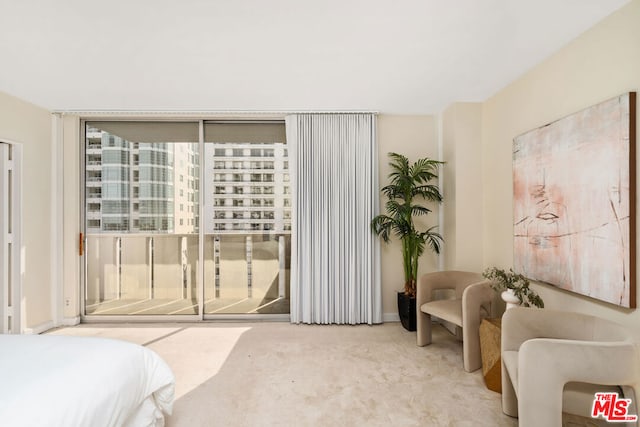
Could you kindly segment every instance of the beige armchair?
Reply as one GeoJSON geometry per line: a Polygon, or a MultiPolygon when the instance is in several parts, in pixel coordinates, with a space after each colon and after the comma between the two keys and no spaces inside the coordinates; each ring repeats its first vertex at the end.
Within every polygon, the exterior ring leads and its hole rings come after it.
{"type": "Polygon", "coordinates": [[[430,344],[432,339],[431,328],[431,316],[435,316],[457,326],[457,335],[460,336],[460,327],[463,344],[463,364],[466,371],[471,372],[482,367],[479,338],[479,326],[483,317],[490,317],[492,313],[492,304],[495,299],[495,293],[490,287],[490,282],[483,279],[482,275],[476,273],[460,271],[442,271],[423,275],[418,283],[416,299],[417,315],[417,346],[424,346],[430,344]],[[453,299],[435,299],[436,291],[445,291],[447,290],[453,291],[453,299]]]}
{"type": "Polygon", "coordinates": [[[637,415],[636,398],[640,381],[640,346],[629,330],[618,324],[589,315],[532,308],[514,308],[506,311],[502,320],[502,404],[504,413],[511,416],[519,416],[519,427],[542,426],[562,426],[562,412],[591,420],[591,413],[595,392],[615,392],[633,400],[629,414],[637,415]]]}

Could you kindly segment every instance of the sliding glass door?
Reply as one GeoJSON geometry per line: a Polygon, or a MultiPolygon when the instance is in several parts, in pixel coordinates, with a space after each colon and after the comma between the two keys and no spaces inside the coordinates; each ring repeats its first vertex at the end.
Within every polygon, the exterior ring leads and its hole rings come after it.
{"type": "Polygon", "coordinates": [[[86,259],[85,315],[124,315],[199,314],[198,281],[197,271],[199,250],[199,164],[198,123],[86,122],[86,147],[85,179],[86,259]]]}
{"type": "Polygon", "coordinates": [[[289,174],[284,122],[206,122],[204,128],[205,145],[204,150],[205,165],[204,174],[207,185],[204,200],[204,225],[205,257],[204,272],[205,304],[204,309],[206,314],[256,313],[263,314],[289,314],[289,263],[291,222],[289,174]]]}
{"type": "Polygon", "coordinates": [[[119,122],[95,121],[85,123],[85,185],[86,279],[84,294],[86,316],[191,315],[201,318],[233,314],[289,314],[289,287],[291,211],[287,153],[283,122],[119,122]]]}

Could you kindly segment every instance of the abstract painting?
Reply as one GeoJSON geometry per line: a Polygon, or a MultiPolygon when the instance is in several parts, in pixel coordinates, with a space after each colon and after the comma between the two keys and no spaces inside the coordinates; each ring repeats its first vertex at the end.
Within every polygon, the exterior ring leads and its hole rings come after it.
{"type": "Polygon", "coordinates": [[[635,133],[635,93],[626,93],[516,137],[513,144],[514,250],[514,269],[530,279],[543,282],[574,292],[626,308],[636,308],[635,285],[635,133]]]}

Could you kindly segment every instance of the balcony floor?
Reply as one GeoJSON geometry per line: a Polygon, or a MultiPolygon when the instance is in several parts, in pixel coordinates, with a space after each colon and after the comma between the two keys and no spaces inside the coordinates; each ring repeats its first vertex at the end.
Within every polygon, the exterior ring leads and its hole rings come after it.
{"type": "MultiPolygon", "coordinates": [[[[155,298],[153,299],[126,299],[112,300],[86,305],[86,315],[198,315],[198,306],[195,299],[179,299],[155,298]]],[[[205,314],[289,314],[289,299],[281,298],[216,298],[205,300],[205,314]]]]}

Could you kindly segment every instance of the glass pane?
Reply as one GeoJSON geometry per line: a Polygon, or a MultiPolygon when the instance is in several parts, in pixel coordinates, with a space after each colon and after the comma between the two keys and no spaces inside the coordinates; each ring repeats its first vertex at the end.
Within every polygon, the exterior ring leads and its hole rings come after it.
{"type": "Polygon", "coordinates": [[[289,314],[290,225],[290,195],[285,187],[289,187],[287,152],[286,143],[227,142],[221,141],[205,144],[204,178],[207,185],[204,198],[205,258],[204,262],[205,314],[239,314],[244,313],[289,314]]]}
{"type": "Polygon", "coordinates": [[[179,123],[173,133],[171,124],[129,123],[105,122],[104,129],[98,121],[86,125],[86,210],[87,252],[86,314],[115,315],[198,314],[197,277],[199,210],[199,144],[188,135],[198,135],[196,123],[179,123]],[[184,137],[189,141],[173,140],[173,137],[184,137]]]}

